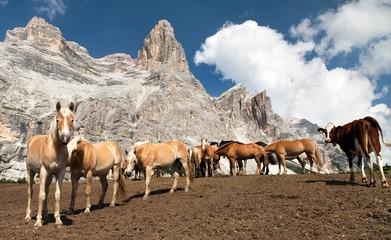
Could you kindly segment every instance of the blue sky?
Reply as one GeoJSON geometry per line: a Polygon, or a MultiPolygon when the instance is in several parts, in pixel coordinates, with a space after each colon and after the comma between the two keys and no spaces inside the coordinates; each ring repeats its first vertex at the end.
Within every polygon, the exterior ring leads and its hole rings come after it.
{"type": "Polygon", "coordinates": [[[375,116],[381,123],[387,140],[391,141],[391,95],[389,91],[391,83],[391,4],[389,0],[362,0],[358,1],[326,0],[239,0],[235,1],[225,0],[166,0],[135,1],[119,0],[108,1],[98,0],[0,0],[0,38],[4,39],[6,31],[17,27],[24,27],[33,16],[39,16],[60,29],[65,40],[74,41],[85,47],[92,57],[98,58],[113,53],[126,53],[136,58],[145,38],[160,19],[167,19],[174,29],[175,36],[185,50],[191,71],[202,83],[209,94],[216,97],[237,83],[243,84],[250,93],[266,90],[272,101],[274,111],[283,116],[293,116],[305,118],[322,126],[329,122],[341,124],[369,115],[375,116]]]}

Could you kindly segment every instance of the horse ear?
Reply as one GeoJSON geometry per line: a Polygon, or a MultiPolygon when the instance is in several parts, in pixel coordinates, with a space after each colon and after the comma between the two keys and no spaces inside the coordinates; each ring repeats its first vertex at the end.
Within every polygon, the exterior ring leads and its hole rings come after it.
{"type": "Polygon", "coordinates": [[[75,109],[75,107],[73,102],[71,102],[69,106],[69,108],[73,113],[75,109]]]}
{"type": "Polygon", "coordinates": [[[56,110],[59,111],[60,111],[61,107],[60,101],[58,102],[57,102],[56,106],[56,110]]]}

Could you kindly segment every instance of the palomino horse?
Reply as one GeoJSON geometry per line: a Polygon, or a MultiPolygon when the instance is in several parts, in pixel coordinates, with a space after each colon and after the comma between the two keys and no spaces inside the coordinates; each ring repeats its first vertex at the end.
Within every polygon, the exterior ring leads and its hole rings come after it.
{"type": "Polygon", "coordinates": [[[102,191],[98,205],[99,208],[103,207],[104,201],[108,186],[107,175],[112,168],[113,170],[113,194],[110,207],[114,207],[115,206],[117,191],[124,196],[126,192],[124,177],[121,170],[120,165],[122,161],[122,152],[120,147],[117,143],[109,141],[107,142],[101,142],[93,144],[88,141],[83,139],[78,141],[76,147],[72,150],[72,154],[70,160],[70,165],[72,185],[72,191],[70,205],[68,212],[69,215],[74,212],[75,199],[78,187],[78,183],[81,176],[86,178],[86,186],[85,193],[87,199],[85,213],[89,213],[91,206],[90,198],[91,192],[92,176],[99,176],[102,188],[102,191]]]}
{"type": "MultiPolygon", "coordinates": [[[[218,147],[217,145],[208,145],[206,146],[205,147],[205,155],[208,157],[205,159],[209,159],[209,163],[211,170],[211,175],[213,178],[214,174],[214,169],[216,165],[219,173],[220,169],[219,162],[220,159],[220,156],[216,154],[218,147]]],[[[208,161],[206,164],[206,172],[210,172],[208,170],[208,161]]],[[[207,174],[206,176],[208,176],[207,174]]]]}
{"type": "MultiPolygon", "coordinates": [[[[284,174],[288,173],[287,172],[286,165],[286,160],[291,160],[298,157],[300,154],[305,153],[312,166],[312,159],[316,162],[318,170],[319,172],[321,169],[321,158],[320,153],[314,141],[304,138],[306,139],[300,139],[289,141],[291,140],[280,140],[269,144],[264,148],[267,153],[272,153],[276,154],[278,159],[279,165],[279,175],[281,172],[280,167],[282,162],[284,170],[284,174]]],[[[304,165],[302,163],[303,170],[304,172],[305,162],[304,165]]]]}
{"type": "MultiPolygon", "coordinates": [[[[261,164],[260,160],[261,156],[263,156],[267,165],[269,164],[268,159],[266,153],[262,147],[254,143],[245,144],[236,142],[232,142],[224,145],[218,148],[215,153],[220,156],[226,156],[230,161],[230,171],[231,175],[236,175],[236,168],[234,167],[237,160],[245,160],[254,158],[257,164],[257,169],[256,173],[261,173],[261,164]]],[[[242,174],[242,169],[240,169],[238,174],[242,174]]]]}
{"type": "Polygon", "coordinates": [[[56,105],[57,113],[51,124],[49,132],[45,135],[37,135],[30,138],[27,145],[27,157],[26,162],[27,174],[26,178],[28,185],[28,197],[26,215],[25,219],[28,221],[31,220],[31,200],[33,192],[33,188],[32,188],[34,177],[38,172],[40,181],[38,200],[38,211],[35,226],[42,226],[42,213],[44,216],[44,221],[46,221],[48,217],[47,206],[47,196],[49,192],[49,187],[54,175],[56,178],[55,207],[55,211],[54,215],[55,219],[55,225],[58,227],[62,227],[62,222],[60,218],[60,204],[62,183],[63,181],[69,157],[67,145],[70,141],[74,118],[74,111],[75,107],[73,103],[70,103],[69,108],[64,107],[63,108],[59,101],[56,105]]]}
{"type": "Polygon", "coordinates": [[[146,187],[144,199],[147,199],[150,192],[149,185],[153,168],[161,169],[170,166],[172,166],[174,182],[170,191],[171,193],[175,191],[177,187],[178,177],[179,179],[182,164],[185,171],[186,177],[186,184],[185,191],[188,192],[190,183],[194,178],[193,171],[190,170],[191,164],[185,144],[177,140],[160,143],[142,142],[134,144],[126,157],[128,162],[128,166],[124,173],[131,173],[136,165],[145,170],[146,187]]]}
{"type": "Polygon", "coordinates": [[[208,169],[208,164],[205,158],[205,153],[208,143],[206,139],[201,139],[201,144],[202,145],[193,147],[190,157],[191,161],[194,165],[195,167],[195,171],[196,175],[204,175],[204,172],[206,177],[208,176],[209,168],[208,169]],[[204,166],[205,168],[205,169],[203,168],[204,166]]]}

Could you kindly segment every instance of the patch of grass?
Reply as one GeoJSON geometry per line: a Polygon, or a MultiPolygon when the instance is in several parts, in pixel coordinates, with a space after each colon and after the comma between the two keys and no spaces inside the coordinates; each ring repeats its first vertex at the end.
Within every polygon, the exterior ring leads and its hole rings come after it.
{"type": "Polygon", "coordinates": [[[0,184],[9,183],[14,183],[23,184],[27,183],[26,178],[19,178],[16,180],[12,180],[3,178],[1,179],[0,180],[0,184]]]}
{"type": "Polygon", "coordinates": [[[17,108],[5,106],[2,106],[3,108],[7,110],[14,111],[21,113],[24,113],[26,111],[23,109],[17,108]]]}
{"type": "Polygon", "coordinates": [[[381,232],[385,230],[385,227],[384,226],[380,224],[377,224],[372,227],[377,231],[381,232]]]}

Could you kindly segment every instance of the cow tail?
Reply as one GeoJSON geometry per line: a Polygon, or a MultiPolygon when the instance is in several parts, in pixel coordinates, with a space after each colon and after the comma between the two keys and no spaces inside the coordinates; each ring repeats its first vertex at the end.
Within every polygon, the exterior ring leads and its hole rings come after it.
{"type": "Polygon", "coordinates": [[[382,141],[385,145],[385,146],[390,147],[391,145],[391,143],[385,142],[383,135],[382,129],[381,129],[380,125],[377,120],[371,117],[365,117],[364,119],[369,122],[377,128],[381,135],[382,141]]]}

